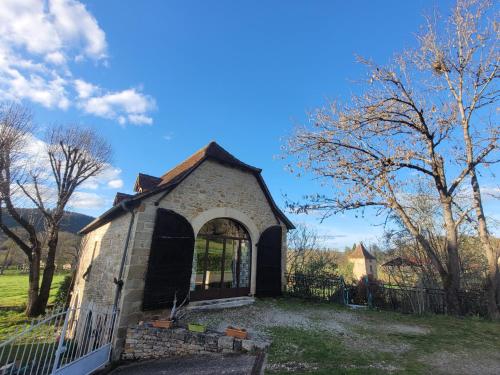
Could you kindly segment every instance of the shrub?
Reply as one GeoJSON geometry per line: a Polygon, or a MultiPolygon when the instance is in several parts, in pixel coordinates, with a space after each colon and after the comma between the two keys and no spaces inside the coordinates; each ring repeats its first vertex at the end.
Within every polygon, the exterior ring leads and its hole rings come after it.
{"type": "Polygon", "coordinates": [[[62,282],[59,287],[55,297],[55,301],[54,302],[56,306],[61,306],[66,305],[71,286],[72,279],[71,275],[67,275],[62,282]]]}
{"type": "Polygon", "coordinates": [[[382,306],[384,303],[384,299],[383,288],[380,281],[370,276],[366,280],[367,276],[362,276],[358,281],[354,288],[351,289],[352,299],[355,304],[370,304],[369,295],[371,295],[371,306],[382,306]]]}

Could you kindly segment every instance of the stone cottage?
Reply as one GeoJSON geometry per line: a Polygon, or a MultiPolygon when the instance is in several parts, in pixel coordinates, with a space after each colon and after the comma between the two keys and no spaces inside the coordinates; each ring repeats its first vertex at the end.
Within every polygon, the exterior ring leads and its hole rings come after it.
{"type": "Polygon", "coordinates": [[[349,261],[353,264],[353,277],[357,280],[366,275],[371,276],[376,279],[377,277],[377,261],[375,257],[368,251],[362,243],[359,243],[356,247],[354,251],[348,256],[349,261]]]}
{"type": "Polygon", "coordinates": [[[281,293],[284,283],[286,232],[294,227],[275,203],[261,175],[261,169],[243,163],[216,143],[212,142],[160,177],[156,177],[140,173],[135,183],[133,195],[118,193],[112,207],[81,230],[84,236],[72,298],[73,307],[83,304],[116,305],[120,312],[115,327],[115,354],[121,350],[127,327],[137,324],[152,310],[171,308],[173,299],[195,301],[246,296],[275,296],[281,293]]]}

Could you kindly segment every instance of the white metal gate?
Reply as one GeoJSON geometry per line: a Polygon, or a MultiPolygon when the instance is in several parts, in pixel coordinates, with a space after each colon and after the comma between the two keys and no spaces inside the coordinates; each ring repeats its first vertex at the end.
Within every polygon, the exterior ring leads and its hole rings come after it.
{"type": "Polygon", "coordinates": [[[104,307],[90,304],[84,307],[66,309],[56,309],[46,316],[33,321],[29,327],[0,344],[0,375],[46,375],[50,374],[59,375],[84,375],[92,372],[108,363],[110,357],[113,326],[116,315],[116,311],[111,307],[104,307]]]}

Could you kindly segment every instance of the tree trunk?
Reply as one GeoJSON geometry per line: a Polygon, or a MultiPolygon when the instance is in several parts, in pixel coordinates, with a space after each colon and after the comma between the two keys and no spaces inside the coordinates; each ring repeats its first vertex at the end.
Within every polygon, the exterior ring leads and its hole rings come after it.
{"type": "Polygon", "coordinates": [[[58,228],[51,228],[49,232],[49,238],[47,244],[48,248],[48,252],[46,260],[45,268],[43,274],[39,295],[40,303],[44,310],[46,308],[50,294],[50,291],[55,270],[55,260],[56,252],[58,241],[58,228]]]}
{"type": "Polygon", "coordinates": [[[446,293],[447,305],[448,313],[456,315],[460,313],[459,293],[460,289],[460,263],[458,249],[458,236],[455,222],[452,215],[451,205],[444,204],[444,216],[446,235],[446,241],[447,263],[448,275],[443,282],[446,293]]]}
{"type": "Polygon", "coordinates": [[[32,252],[32,256],[29,262],[29,279],[28,300],[25,312],[28,317],[33,317],[41,315],[44,311],[40,308],[39,291],[40,262],[40,250],[36,250],[32,252]]]}
{"type": "Polygon", "coordinates": [[[487,227],[486,219],[482,203],[482,197],[474,163],[474,153],[473,144],[469,128],[469,123],[465,114],[464,108],[460,100],[459,105],[462,121],[463,134],[466,148],[466,152],[467,162],[470,169],[470,180],[472,191],[472,195],[473,207],[475,211],[478,223],[477,222],[478,233],[484,252],[488,261],[488,273],[486,283],[486,292],[488,300],[488,314],[491,319],[500,319],[500,291],[497,289],[500,284],[500,278],[498,262],[499,255],[498,251],[493,245],[490,240],[490,236],[487,227]]]}
{"type": "Polygon", "coordinates": [[[500,319],[499,301],[500,293],[498,289],[500,282],[500,277],[498,263],[499,254],[497,249],[491,243],[483,208],[482,203],[482,199],[479,184],[477,178],[475,169],[471,169],[471,185],[473,193],[473,205],[476,213],[478,224],[478,234],[488,262],[488,272],[486,284],[486,292],[488,300],[488,314],[491,319],[500,319]]]}
{"type": "Polygon", "coordinates": [[[447,265],[446,270],[438,256],[438,252],[433,248],[429,242],[415,227],[411,225],[407,219],[403,220],[410,231],[415,237],[416,241],[420,244],[438,272],[442,282],[446,297],[447,312],[451,314],[456,315],[460,313],[459,293],[460,289],[460,264],[458,250],[458,237],[454,219],[452,215],[451,203],[445,198],[442,202],[444,221],[445,221],[446,241],[447,265]]]}
{"type": "Polygon", "coordinates": [[[55,270],[55,258],[58,241],[58,228],[52,228],[49,230],[48,247],[48,252],[44,269],[41,284],[40,280],[41,249],[32,252],[33,254],[30,264],[29,275],[29,282],[28,303],[26,309],[26,314],[31,317],[38,316],[45,313],[49,298],[51,286],[55,270]]]}

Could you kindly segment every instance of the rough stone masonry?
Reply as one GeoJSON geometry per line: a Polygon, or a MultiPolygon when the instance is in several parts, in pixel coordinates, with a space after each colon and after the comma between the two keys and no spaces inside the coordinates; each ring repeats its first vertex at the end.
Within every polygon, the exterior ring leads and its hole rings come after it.
{"type": "Polygon", "coordinates": [[[269,342],[247,339],[243,340],[224,335],[223,333],[211,331],[211,332],[200,333],[192,332],[184,328],[177,328],[169,329],[157,328],[146,325],[140,325],[128,328],[127,333],[124,350],[122,356],[123,359],[153,359],[198,354],[223,353],[245,352],[250,353],[256,353],[267,350],[270,344],[269,342]]]}

